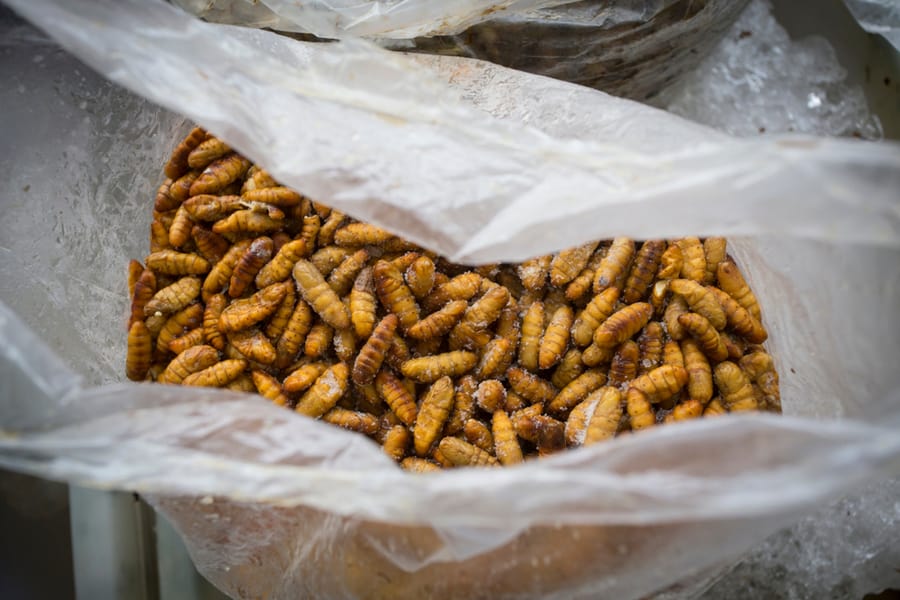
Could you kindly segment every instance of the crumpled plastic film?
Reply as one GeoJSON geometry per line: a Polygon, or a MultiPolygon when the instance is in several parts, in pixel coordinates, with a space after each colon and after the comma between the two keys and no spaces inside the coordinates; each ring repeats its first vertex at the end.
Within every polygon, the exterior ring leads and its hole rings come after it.
{"type": "Polygon", "coordinates": [[[111,79],[204,125],[289,185],[360,219],[371,221],[460,262],[483,262],[520,259],[587,240],[621,235],[666,237],[683,233],[736,235],[767,232],[893,245],[900,240],[894,190],[900,182],[900,146],[860,144],[853,141],[798,137],[733,140],[657,111],[579,87],[462,59],[422,57],[418,60],[380,51],[361,41],[336,45],[302,44],[262,31],[206,24],[160,2],[13,0],[9,3],[111,79]],[[477,103],[493,106],[494,114],[479,109],[477,103]],[[642,219],[628,218],[639,205],[642,219]]]}
{"type": "MultiPolygon", "coordinates": [[[[570,3],[577,0],[455,0],[451,2],[440,0],[369,0],[363,3],[356,0],[310,0],[303,2],[291,0],[176,0],[176,4],[196,15],[215,22],[260,27],[270,27],[278,30],[310,33],[322,38],[369,37],[389,37],[399,39],[442,34],[451,34],[496,15],[570,3]]],[[[646,6],[656,5],[672,0],[638,0],[646,6]]]]}
{"type": "Polygon", "coordinates": [[[887,40],[900,52],[900,5],[894,0],[844,0],[847,7],[862,27],[868,32],[882,35],[887,40]]]}
{"type": "Polygon", "coordinates": [[[838,60],[832,47],[826,39],[818,36],[793,41],[774,17],[770,0],[753,0],[714,50],[691,72],[653,99],[654,104],[686,118],[738,136],[754,136],[764,133],[796,132],[820,135],[861,137],[867,139],[881,139],[882,128],[878,118],[872,115],[861,87],[847,82],[847,73],[838,60]]]}
{"type": "Polygon", "coordinates": [[[895,316],[900,294],[896,205],[878,184],[895,185],[896,146],[795,137],[744,143],[645,107],[565,84],[462,59],[374,62],[369,45],[329,46],[314,69],[280,73],[293,42],[258,33],[178,20],[160,3],[134,3],[20,3],[16,7],[45,25],[104,73],[223,132],[255,160],[274,160],[299,189],[333,190],[315,199],[367,210],[370,202],[395,230],[416,234],[411,222],[444,233],[436,243],[464,247],[484,216],[518,229],[482,257],[523,256],[622,228],[639,237],[687,233],[706,227],[742,231],[742,220],[755,220],[755,236],[730,236],[729,247],[760,299],[781,379],[785,417],[754,415],[668,426],[506,470],[468,470],[417,477],[399,471],[369,439],[291,414],[256,397],[202,389],[119,383],[125,338],[125,261],[145,254],[150,204],[169,150],[188,126],[183,119],[88,73],[53,46],[26,34],[0,40],[19,60],[0,93],[13,127],[0,161],[3,170],[0,269],[0,465],[53,478],[102,487],[132,489],[148,496],[183,534],[201,572],[234,597],[534,597],[642,597],[730,559],[825,500],[897,471],[900,376],[890,358],[900,355],[895,316]],[[669,190],[655,202],[643,195],[592,212],[555,215],[563,207],[552,181],[526,171],[528,156],[552,162],[559,173],[614,180],[613,159],[643,164],[669,190]],[[497,217],[474,199],[446,195],[490,184],[495,195],[524,189],[518,178],[538,182],[533,215],[497,217]],[[441,172],[404,179],[399,170],[464,160],[463,141],[483,162],[472,187],[441,172]],[[194,69],[162,68],[160,47],[195,54],[194,69]],[[372,134],[396,133],[377,148],[402,164],[383,180],[372,134]],[[733,150],[745,181],[727,181],[728,163],[696,149],[733,150]],[[689,154],[692,168],[660,175],[660,156],[689,154]],[[407,156],[406,136],[430,135],[426,155],[407,156]],[[566,220],[568,238],[536,235],[542,217],[552,227],[566,220]],[[880,236],[859,245],[845,218],[880,236]],[[288,111],[283,91],[317,93],[288,111]],[[719,187],[703,198],[695,180],[715,174],[719,187]],[[764,181],[772,196],[730,195],[764,181]],[[718,226],[701,211],[724,202],[718,226]],[[366,63],[369,77],[354,88],[351,76],[366,63]],[[418,197],[416,211],[397,201],[418,197]],[[400,99],[414,84],[422,95],[400,99]],[[256,132],[264,116],[280,118],[256,132]],[[342,72],[338,60],[360,60],[342,72]],[[365,129],[382,120],[394,129],[365,129]],[[340,166],[325,177],[327,159],[340,166]],[[654,210],[678,221],[669,226],[654,210]],[[431,210],[442,200],[448,213],[431,210]]]}
{"type": "Polygon", "coordinates": [[[699,63],[712,49],[746,5],[746,0],[668,0],[664,1],[630,0],[607,2],[592,0],[559,6],[499,16],[454,35],[422,37],[411,40],[383,40],[381,44],[392,48],[481,59],[512,68],[588,86],[619,96],[643,101],[654,96],[661,89],[696,69],[699,63]]]}
{"type": "Polygon", "coordinates": [[[285,0],[254,2],[247,0],[175,0],[177,4],[209,21],[301,33],[316,31],[323,37],[341,38],[359,35],[377,39],[382,46],[394,49],[484,59],[497,64],[597,88],[622,97],[645,99],[697,65],[738,15],[747,0],[586,0],[575,2],[514,2],[505,10],[492,10],[492,3],[474,2],[475,15],[468,14],[469,2],[416,1],[355,3],[350,7],[335,3],[310,2],[302,4],[285,0]],[[428,17],[435,9],[457,13],[436,23],[428,17]],[[416,34],[408,21],[411,17],[422,20],[416,34]]]}

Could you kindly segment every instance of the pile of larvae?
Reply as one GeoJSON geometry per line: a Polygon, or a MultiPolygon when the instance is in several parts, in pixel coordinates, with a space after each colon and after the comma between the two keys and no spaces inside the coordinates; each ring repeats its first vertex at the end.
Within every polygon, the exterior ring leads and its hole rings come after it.
{"type": "Polygon", "coordinates": [[[288,410],[372,437],[405,469],[422,472],[445,467],[506,465],[671,422],[741,411],[781,411],[777,377],[771,357],[761,345],[766,339],[759,305],[720,238],[643,241],[621,238],[587,244],[517,264],[493,264],[473,268],[455,264],[372,225],[359,222],[277,183],[270,175],[198,127],[173,152],[155,200],[149,253],[144,262],[130,261],[131,302],[126,375],[133,380],[253,392],[288,410]]]}

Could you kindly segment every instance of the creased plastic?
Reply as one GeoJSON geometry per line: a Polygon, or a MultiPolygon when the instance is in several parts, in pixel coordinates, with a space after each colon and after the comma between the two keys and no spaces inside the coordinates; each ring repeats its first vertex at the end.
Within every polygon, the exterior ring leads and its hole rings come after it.
{"type": "Polygon", "coordinates": [[[894,0],[843,0],[848,8],[860,25],[868,32],[882,35],[888,41],[900,52],[900,5],[894,0]]]}
{"type": "Polygon", "coordinates": [[[586,239],[628,235],[788,233],[822,239],[898,245],[900,227],[895,191],[900,183],[900,146],[797,136],[734,140],[649,108],[548,79],[532,78],[488,64],[449,58],[409,58],[378,51],[360,40],[336,45],[300,44],[267,32],[205,24],[159,2],[15,0],[10,4],[36,21],[63,44],[113,80],[208,127],[285,182],[356,217],[374,222],[464,263],[511,260],[558,249],[586,239]],[[639,206],[642,220],[627,218],[639,206]]]}
{"type": "Polygon", "coordinates": [[[483,59],[497,64],[593,87],[618,96],[644,100],[697,66],[738,15],[748,0],[635,0],[559,2],[515,2],[506,10],[492,10],[501,3],[475,2],[476,15],[467,14],[468,2],[443,2],[431,0],[407,0],[396,3],[378,2],[343,6],[339,3],[310,2],[302,4],[286,0],[254,2],[247,0],[175,0],[177,4],[209,21],[302,33],[317,31],[323,37],[342,38],[358,35],[376,38],[386,48],[483,59]],[[437,22],[429,17],[434,10],[456,12],[457,16],[437,22]],[[419,20],[417,30],[410,27],[410,17],[419,20]],[[469,26],[463,30],[461,17],[469,26]]]}
{"type": "Polygon", "coordinates": [[[369,45],[323,47],[294,73],[286,63],[308,48],[265,34],[191,22],[156,3],[33,3],[14,3],[105,74],[202,122],[304,192],[465,258],[517,258],[598,235],[629,233],[640,237],[697,232],[757,233],[729,238],[730,248],[759,296],[781,380],[785,417],[747,416],[669,426],[507,470],[471,470],[416,477],[401,473],[371,441],[271,406],[260,398],[213,391],[120,383],[125,340],[125,261],[145,254],[150,202],[168,151],[187,126],[183,119],[99,79],[45,42],[14,33],[0,42],[31,69],[13,71],[1,93],[16,143],[4,146],[0,159],[3,217],[0,221],[0,464],[53,478],[143,492],[181,531],[201,572],[234,597],[534,597],[643,597],[731,559],[818,504],[900,469],[900,382],[896,308],[900,303],[896,146],[795,137],[739,142],[661,112],[554,81],[457,59],[375,59],[369,45]],[[575,185],[597,180],[607,187],[586,186],[582,201],[575,185]],[[608,202],[599,190],[618,190],[618,201],[608,202]]]}
{"type": "MultiPolygon", "coordinates": [[[[308,32],[323,38],[340,38],[360,36],[377,37],[389,37],[400,39],[441,34],[451,34],[496,15],[570,3],[577,0],[370,0],[362,3],[357,0],[310,0],[303,2],[291,0],[175,0],[176,4],[201,17],[217,22],[272,28],[284,31],[308,32]]],[[[665,0],[640,0],[646,4],[658,3],[665,0]]]]}

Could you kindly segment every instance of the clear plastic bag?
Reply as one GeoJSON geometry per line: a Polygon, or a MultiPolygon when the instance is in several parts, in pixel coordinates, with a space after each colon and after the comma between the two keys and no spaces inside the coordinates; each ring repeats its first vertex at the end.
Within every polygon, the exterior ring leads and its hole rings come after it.
{"type": "Polygon", "coordinates": [[[419,0],[368,3],[312,2],[301,4],[284,0],[253,2],[246,0],[175,0],[187,10],[213,22],[270,28],[285,32],[314,33],[325,38],[343,38],[356,35],[376,38],[386,48],[482,59],[509,67],[593,87],[619,96],[640,99],[648,98],[699,64],[747,4],[747,0],[617,0],[611,3],[606,0],[454,3],[419,0]],[[410,18],[417,18],[416,27],[410,27],[410,18]]]}
{"type": "Polygon", "coordinates": [[[642,597],[722,563],[819,503],[897,469],[900,378],[894,365],[900,352],[895,313],[900,297],[900,216],[895,195],[900,179],[900,149],[895,145],[791,136],[738,141],[661,112],[571,85],[462,59],[386,55],[368,44],[304,45],[266,33],[199,23],[158,2],[16,1],[11,4],[108,77],[207,126],[284,181],[333,205],[462,260],[518,259],[598,237],[724,233],[762,303],[781,380],[785,417],[755,415],[669,426],[510,469],[461,471],[416,477],[400,472],[369,439],[294,415],[253,397],[208,390],[119,383],[124,345],[124,263],[144,254],[152,194],[168,150],[187,124],[181,118],[73,68],[50,46],[25,34],[6,36],[2,43],[31,67],[0,92],[11,118],[15,151],[2,156],[2,220],[0,332],[0,464],[42,476],[145,493],[182,533],[201,572],[234,597],[420,597],[440,594],[473,597],[642,597]]]}

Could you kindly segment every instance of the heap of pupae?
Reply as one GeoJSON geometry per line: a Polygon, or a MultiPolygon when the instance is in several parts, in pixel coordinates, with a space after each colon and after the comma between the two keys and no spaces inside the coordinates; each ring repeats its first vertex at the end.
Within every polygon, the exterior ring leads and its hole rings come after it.
{"type": "Polygon", "coordinates": [[[724,238],[634,241],[627,238],[591,243],[517,264],[497,264],[471,268],[451,263],[369,224],[360,223],[283,186],[213,136],[196,127],[172,154],[156,198],[148,257],[130,264],[131,309],[126,370],[130,379],[254,392],[283,407],[372,437],[406,469],[424,471],[453,466],[511,464],[573,446],[596,443],[620,434],[674,421],[747,410],[781,411],[778,381],[772,359],[761,346],[767,337],[758,302],[727,252],[724,238]]]}

